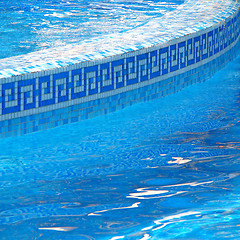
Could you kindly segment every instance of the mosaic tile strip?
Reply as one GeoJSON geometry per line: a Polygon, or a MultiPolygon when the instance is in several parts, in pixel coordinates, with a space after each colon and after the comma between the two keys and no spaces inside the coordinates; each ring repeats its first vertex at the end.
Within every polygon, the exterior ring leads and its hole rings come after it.
{"type": "Polygon", "coordinates": [[[30,78],[22,79],[10,79],[6,82],[1,84],[1,96],[0,107],[2,116],[13,113],[54,105],[81,98],[119,89],[131,85],[138,87],[136,84],[169,74],[173,73],[178,70],[195,65],[217,54],[228,47],[239,38],[240,26],[240,15],[238,10],[238,14],[227,20],[223,24],[200,35],[196,35],[183,40],[182,38],[177,42],[161,48],[153,50],[141,52],[140,54],[133,54],[129,57],[125,56],[101,63],[95,62],[86,66],[70,70],[66,69],[61,69],[52,73],[43,73],[38,77],[31,76],[30,78]]]}
{"type": "Polygon", "coordinates": [[[225,66],[230,61],[236,57],[240,45],[240,41],[239,43],[219,57],[197,68],[190,70],[178,75],[150,85],[119,94],[114,95],[106,98],[98,99],[91,101],[64,108],[33,115],[26,116],[5,121],[0,121],[0,137],[12,137],[43,130],[62,125],[88,119],[120,110],[137,103],[155,99],[177,92],[193,84],[204,81],[213,75],[217,71],[225,66]]]}

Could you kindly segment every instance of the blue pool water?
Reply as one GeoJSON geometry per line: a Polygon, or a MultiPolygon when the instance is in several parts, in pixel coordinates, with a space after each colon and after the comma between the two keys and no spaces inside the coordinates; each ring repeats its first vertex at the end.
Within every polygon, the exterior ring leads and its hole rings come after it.
{"type": "Polygon", "coordinates": [[[14,240],[31,239],[179,239],[240,239],[240,108],[240,55],[236,60],[207,81],[187,88],[178,93],[153,101],[134,105],[118,112],[77,123],[20,137],[4,139],[0,141],[0,189],[0,239],[14,240]]]}
{"type": "Polygon", "coordinates": [[[102,36],[111,33],[117,33],[129,30],[146,23],[151,19],[155,17],[159,17],[170,11],[174,10],[178,5],[182,4],[185,0],[153,0],[145,1],[139,0],[135,1],[131,0],[128,1],[120,0],[42,0],[0,0],[0,59],[23,54],[52,47],[63,46],[67,44],[74,44],[90,38],[102,36]]]}

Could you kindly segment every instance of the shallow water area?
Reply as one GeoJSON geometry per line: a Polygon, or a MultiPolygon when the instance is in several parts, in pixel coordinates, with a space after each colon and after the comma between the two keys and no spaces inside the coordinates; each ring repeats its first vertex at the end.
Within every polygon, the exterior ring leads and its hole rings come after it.
{"type": "Polygon", "coordinates": [[[239,224],[240,142],[240,56],[208,81],[187,88],[178,93],[154,101],[138,104],[115,113],[73,124],[20,137],[0,140],[0,170],[1,177],[0,188],[0,239],[172,239],[198,239],[238,239],[240,228],[239,224]]]}
{"type": "Polygon", "coordinates": [[[84,40],[88,40],[95,37],[105,36],[105,35],[127,31],[147,23],[151,19],[162,16],[166,13],[172,11],[185,1],[181,0],[161,1],[163,0],[143,1],[139,0],[135,1],[122,1],[96,0],[92,1],[88,0],[46,0],[42,1],[34,0],[27,1],[23,0],[0,0],[0,59],[28,53],[40,50],[64,46],[67,44],[77,44],[84,40]]]}

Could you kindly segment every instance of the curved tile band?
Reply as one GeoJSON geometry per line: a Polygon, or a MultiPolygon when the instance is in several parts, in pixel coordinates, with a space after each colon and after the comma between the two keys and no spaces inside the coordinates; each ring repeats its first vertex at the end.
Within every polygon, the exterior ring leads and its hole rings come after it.
{"type": "Polygon", "coordinates": [[[79,45],[70,45],[63,48],[46,50],[15,57],[0,60],[0,137],[6,137],[20,135],[90,118],[116,111],[138,102],[146,101],[164,96],[180,90],[194,83],[204,81],[234,58],[239,45],[240,23],[240,5],[238,0],[188,0],[174,11],[160,18],[154,19],[142,26],[116,36],[107,36],[103,38],[84,42],[79,45]]]}

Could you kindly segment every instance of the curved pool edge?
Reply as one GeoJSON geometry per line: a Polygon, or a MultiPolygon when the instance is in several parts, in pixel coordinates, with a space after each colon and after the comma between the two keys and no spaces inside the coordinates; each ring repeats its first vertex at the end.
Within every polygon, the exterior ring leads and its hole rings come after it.
{"type": "Polygon", "coordinates": [[[10,71],[13,76],[1,78],[1,100],[0,133],[1,137],[6,137],[20,135],[50,128],[98,116],[119,110],[138,102],[148,101],[157,98],[176,92],[192,84],[206,80],[223,67],[234,58],[239,47],[240,19],[240,10],[238,1],[233,1],[237,5],[226,13],[226,18],[214,23],[210,26],[201,27],[191,33],[136,50],[100,58],[67,65],[66,66],[19,75],[10,71]]]}

